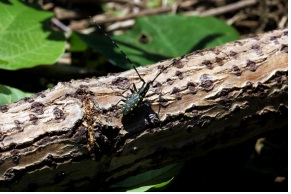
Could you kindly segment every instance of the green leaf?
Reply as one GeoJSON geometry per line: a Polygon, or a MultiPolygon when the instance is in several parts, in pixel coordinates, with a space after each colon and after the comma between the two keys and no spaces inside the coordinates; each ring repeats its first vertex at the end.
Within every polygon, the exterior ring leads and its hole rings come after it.
{"type": "Polygon", "coordinates": [[[0,106],[3,105],[11,103],[16,101],[22,98],[31,96],[33,94],[31,93],[26,93],[22,91],[15,88],[3,85],[0,84],[0,106]]]}
{"type": "Polygon", "coordinates": [[[81,52],[86,50],[88,46],[87,45],[75,32],[73,32],[70,37],[70,51],[73,52],[81,52]]]}
{"type": "Polygon", "coordinates": [[[0,67],[2,63],[3,66],[4,65],[8,64],[8,62],[0,59],[0,67]]]}
{"type": "Polygon", "coordinates": [[[43,11],[39,9],[31,4],[25,4],[18,0],[11,0],[9,4],[0,3],[0,46],[0,59],[8,63],[0,63],[0,68],[3,69],[13,70],[32,67],[42,64],[52,64],[56,62],[59,57],[63,54],[65,47],[65,38],[63,34],[64,33],[52,31],[50,28],[49,19],[53,16],[52,12],[43,11]]]}
{"type": "Polygon", "coordinates": [[[144,186],[137,188],[129,190],[126,191],[128,192],[143,192],[148,191],[152,189],[159,189],[164,187],[168,185],[174,178],[173,176],[171,179],[165,182],[163,182],[159,184],[152,185],[146,186],[144,186]]]}
{"type": "MultiPolygon", "coordinates": [[[[169,58],[176,57],[201,49],[213,47],[238,39],[239,36],[235,29],[223,22],[213,17],[203,17],[191,16],[173,15],[170,14],[166,15],[160,15],[138,18],[133,28],[124,34],[111,37],[115,41],[133,62],[136,65],[143,65],[155,63],[155,62],[169,58]]],[[[104,35],[90,34],[92,35],[79,35],[87,44],[105,56],[115,65],[125,69],[131,68],[131,65],[126,61],[124,56],[120,52],[104,35]]]]}
{"type": "Polygon", "coordinates": [[[143,173],[130,177],[126,179],[111,186],[111,188],[126,188],[126,190],[131,191],[140,189],[140,191],[154,188],[158,188],[163,187],[169,183],[170,183],[174,176],[176,176],[180,171],[183,165],[183,163],[178,163],[180,164],[175,164],[169,165],[165,167],[153,170],[147,171],[143,173]]]}

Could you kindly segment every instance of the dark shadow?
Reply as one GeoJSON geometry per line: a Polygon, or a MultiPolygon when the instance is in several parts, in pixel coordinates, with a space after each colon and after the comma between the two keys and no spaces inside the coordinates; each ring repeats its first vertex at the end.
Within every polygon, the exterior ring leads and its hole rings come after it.
{"type": "Polygon", "coordinates": [[[2,94],[11,95],[11,90],[6,86],[0,84],[0,93],[2,94]]]}
{"type": "Polygon", "coordinates": [[[153,109],[151,107],[151,103],[150,105],[149,101],[144,101],[140,106],[133,110],[130,114],[123,116],[121,121],[123,125],[125,130],[128,132],[137,132],[144,128],[145,126],[149,126],[154,124],[154,122],[150,115],[157,115],[153,109]]]}
{"type": "Polygon", "coordinates": [[[217,38],[218,38],[224,35],[225,34],[220,33],[219,34],[215,34],[209,35],[200,40],[197,44],[192,47],[192,48],[189,52],[189,53],[192,52],[203,49],[207,48],[206,47],[207,43],[211,42],[217,38]]]}
{"type": "MultiPolygon", "coordinates": [[[[123,45],[130,48],[134,50],[140,51],[142,53],[141,55],[131,54],[132,55],[138,56],[142,58],[146,58],[152,61],[156,61],[156,62],[171,58],[171,56],[167,56],[154,53],[148,52],[147,51],[130,44],[120,41],[118,41],[116,40],[115,42],[121,45],[123,45]]],[[[139,64],[138,61],[135,61],[134,64],[139,64]]],[[[126,53],[129,54],[131,53],[126,53]]]]}
{"type": "Polygon", "coordinates": [[[0,0],[0,3],[3,3],[8,5],[12,5],[12,3],[8,0],[0,0]]]}
{"type": "Polygon", "coordinates": [[[49,32],[49,35],[47,37],[48,40],[63,41],[62,42],[66,41],[65,37],[63,32],[54,30],[53,28],[52,30],[51,23],[51,18],[48,18],[42,21],[41,22],[42,26],[42,30],[45,32],[49,32]]]}

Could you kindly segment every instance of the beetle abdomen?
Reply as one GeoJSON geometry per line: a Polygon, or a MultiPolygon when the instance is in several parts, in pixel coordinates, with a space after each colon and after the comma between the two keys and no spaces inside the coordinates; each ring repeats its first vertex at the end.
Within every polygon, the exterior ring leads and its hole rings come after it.
{"type": "Polygon", "coordinates": [[[139,104],[139,102],[141,102],[143,98],[143,97],[138,94],[134,93],[136,94],[133,94],[126,100],[124,105],[123,105],[121,109],[123,114],[123,115],[127,115],[127,114],[135,109],[139,104]]]}

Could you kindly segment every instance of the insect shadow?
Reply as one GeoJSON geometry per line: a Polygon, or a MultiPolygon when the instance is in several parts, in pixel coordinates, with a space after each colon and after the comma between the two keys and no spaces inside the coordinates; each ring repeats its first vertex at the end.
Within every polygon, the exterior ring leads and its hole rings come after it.
{"type": "Polygon", "coordinates": [[[158,124],[160,120],[159,119],[159,115],[152,109],[150,101],[146,100],[145,100],[136,108],[129,114],[123,116],[121,120],[122,123],[125,131],[131,132],[135,131],[136,132],[142,129],[146,126],[153,126],[158,124]]]}

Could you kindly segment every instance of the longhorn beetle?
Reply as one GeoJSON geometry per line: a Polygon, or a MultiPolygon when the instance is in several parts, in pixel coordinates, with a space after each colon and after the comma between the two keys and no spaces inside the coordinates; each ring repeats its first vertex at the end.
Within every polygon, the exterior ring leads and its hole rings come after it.
{"type": "MultiPolygon", "coordinates": [[[[116,107],[121,101],[125,102],[121,109],[122,113],[124,116],[128,115],[133,112],[133,110],[141,104],[150,87],[150,86],[158,77],[158,76],[168,68],[178,62],[185,57],[181,55],[181,57],[177,59],[173,59],[172,63],[169,65],[161,69],[154,79],[147,82],[142,78],[136,68],[132,62],[127,56],[119,47],[115,42],[115,41],[111,39],[107,33],[97,24],[98,27],[103,34],[111,41],[113,45],[115,45],[124,56],[126,60],[130,63],[143,83],[140,89],[137,90],[135,83],[133,83],[133,89],[129,88],[132,94],[126,99],[122,99],[117,102],[116,107]]],[[[90,17],[94,24],[96,22],[90,17]]]]}

